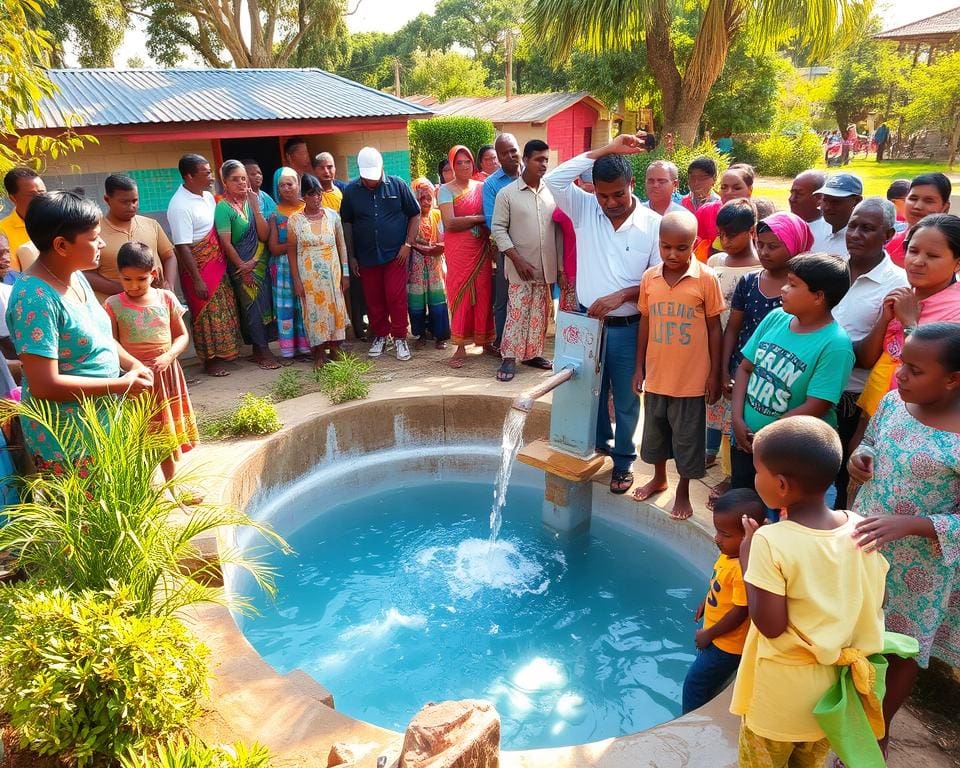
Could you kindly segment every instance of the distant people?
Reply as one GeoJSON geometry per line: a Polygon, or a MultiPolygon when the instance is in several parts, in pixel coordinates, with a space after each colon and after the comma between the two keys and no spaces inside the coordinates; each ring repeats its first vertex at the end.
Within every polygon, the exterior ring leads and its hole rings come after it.
{"type": "Polygon", "coordinates": [[[25,224],[26,211],[34,197],[46,191],[45,184],[37,172],[29,168],[15,167],[4,175],[4,186],[8,196],[14,207],[8,215],[0,220],[0,232],[6,235],[11,252],[11,264],[15,271],[23,271],[30,265],[21,263],[18,253],[21,247],[30,241],[25,224]]]}
{"type": "Polygon", "coordinates": [[[339,213],[343,196],[342,192],[346,185],[336,177],[336,167],[335,160],[332,154],[328,152],[321,152],[313,159],[313,172],[321,184],[323,190],[321,202],[322,206],[339,213]]]}
{"type": "Polygon", "coordinates": [[[687,180],[690,191],[682,197],[680,204],[695,214],[700,207],[708,203],[719,201],[719,197],[714,190],[718,172],[716,162],[711,158],[704,156],[699,156],[688,165],[687,180]]]}
{"type": "Polygon", "coordinates": [[[752,445],[754,437],[762,428],[776,421],[803,414],[823,418],[835,431],[837,427],[836,409],[854,365],[854,353],[849,337],[832,316],[832,310],[849,290],[849,270],[842,258],[831,254],[807,254],[794,257],[787,264],[787,282],[782,292],[782,307],[767,314],[741,351],[743,356],[736,373],[732,396],[732,413],[735,444],[731,453],[732,488],[753,488],[756,474],[752,445]]]}
{"type": "MultiPolygon", "coordinates": [[[[27,233],[40,252],[39,258],[18,280],[19,290],[12,294],[6,317],[14,346],[23,366],[22,401],[28,404],[33,398],[43,402],[63,426],[79,424],[79,400],[122,394],[133,397],[153,387],[154,373],[114,341],[109,317],[96,299],[83,272],[95,268],[102,243],[99,236],[101,212],[95,203],[67,192],[57,191],[36,196],[25,215],[27,233]]],[[[100,458],[77,454],[78,445],[61,445],[41,423],[22,418],[25,446],[39,472],[61,472],[100,458]]]]}
{"type": "Polygon", "coordinates": [[[275,198],[262,189],[264,177],[258,161],[251,159],[242,160],[247,176],[248,186],[258,197],[260,208],[267,222],[276,212],[276,203],[275,198]]]}
{"type": "Polygon", "coordinates": [[[730,490],[717,498],[713,510],[714,537],[720,553],[715,562],[706,597],[700,603],[695,615],[696,622],[703,621],[703,626],[695,632],[694,641],[698,654],[687,671],[682,690],[682,714],[692,712],[715,698],[736,675],[750,624],[746,590],[739,555],[745,532],[742,518],[748,517],[760,526],[765,522],[766,507],[753,489],[730,490]]]}
{"type": "Polygon", "coordinates": [[[420,207],[407,185],[401,178],[384,174],[382,157],[376,149],[364,146],[357,155],[360,178],[349,183],[344,191],[340,214],[345,228],[347,245],[351,251],[350,275],[360,273],[370,324],[374,338],[367,355],[378,358],[384,352],[389,336],[394,341],[396,358],[402,361],[409,360],[411,355],[407,341],[407,275],[408,261],[419,223],[420,207]]]}
{"type": "Polygon", "coordinates": [[[643,205],[662,216],[669,212],[685,210],[683,206],[673,201],[673,196],[679,187],[679,178],[677,166],[668,160],[656,160],[648,165],[645,175],[645,189],[648,200],[643,205]]]}
{"type": "Polygon", "coordinates": [[[448,158],[445,157],[438,162],[438,187],[443,184],[453,181],[454,176],[453,169],[448,158]]]}
{"type": "Polygon", "coordinates": [[[178,166],[183,182],[171,198],[167,211],[167,216],[180,270],[181,285],[190,313],[194,348],[208,375],[218,377],[230,375],[223,362],[235,360],[239,355],[241,341],[235,298],[227,276],[227,264],[214,223],[214,214],[217,204],[210,190],[212,175],[208,161],[200,155],[186,154],[180,160],[178,166]]]}
{"type": "Polygon", "coordinates": [[[304,210],[304,203],[300,196],[300,181],[294,169],[285,166],[275,171],[274,186],[277,191],[277,210],[270,222],[270,232],[267,246],[271,255],[270,264],[274,310],[277,322],[278,344],[281,357],[286,360],[296,359],[312,359],[312,348],[304,324],[304,314],[300,299],[294,290],[288,256],[287,237],[289,217],[304,210]]]}
{"type": "Polygon", "coordinates": [[[441,186],[438,197],[444,231],[447,269],[446,290],[451,316],[451,339],[456,348],[448,364],[455,369],[462,368],[466,359],[466,345],[471,344],[482,347],[486,353],[499,357],[499,352],[493,345],[495,334],[493,311],[493,280],[489,250],[489,233],[484,212],[484,183],[476,181],[473,157],[468,148],[459,145],[451,148],[448,156],[454,171],[454,181],[441,186]]]}
{"type": "Polygon", "coordinates": [[[228,272],[240,310],[241,329],[252,345],[252,360],[263,370],[275,370],[281,366],[270,349],[269,342],[274,321],[272,288],[268,274],[269,256],[265,244],[269,237],[269,224],[259,206],[259,198],[249,186],[243,164],[236,160],[228,160],[221,165],[220,174],[224,195],[215,207],[215,225],[228,265],[228,272]]]}
{"type": "Polygon", "coordinates": [[[300,195],[304,202],[304,209],[290,216],[287,226],[287,255],[294,294],[300,299],[305,325],[312,351],[315,370],[319,369],[340,352],[348,320],[344,296],[349,290],[350,275],[346,243],[339,213],[322,205],[323,189],[318,179],[310,173],[301,178],[300,195]]]}
{"type": "Polygon", "coordinates": [[[491,144],[486,144],[479,148],[477,154],[477,163],[478,169],[476,175],[477,180],[484,181],[495,172],[500,166],[495,146],[491,144]]]}
{"type": "Polygon", "coordinates": [[[849,165],[851,158],[851,154],[857,146],[858,138],[856,127],[853,123],[847,126],[842,141],[842,150],[841,161],[842,165],[849,165]]]}
{"type": "Polygon", "coordinates": [[[445,284],[444,235],[441,212],[434,206],[433,185],[428,179],[421,177],[410,184],[420,206],[420,220],[410,259],[408,286],[408,305],[412,335],[420,348],[425,345],[428,333],[432,336],[436,350],[445,350],[451,334],[450,321],[445,284]]]}
{"type": "Polygon", "coordinates": [[[608,145],[570,159],[546,175],[544,179],[559,206],[571,219],[577,234],[577,299],[590,316],[604,319],[605,354],[598,405],[597,450],[610,455],[614,463],[609,490],[616,494],[625,494],[633,484],[632,464],[636,458],[635,434],[640,418],[640,401],[633,388],[640,313],[637,309],[640,282],[645,271],[661,262],[659,250],[659,216],[641,205],[633,193],[634,181],[631,165],[625,156],[644,152],[643,137],[623,133],[608,145]],[[592,169],[595,194],[591,195],[573,183],[581,174],[592,169]],[[609,413],[608,400],[612,391],[615,413],[615,432],[609,413]]]}
{"type": "MultiPolygon", "coordinates": [[[[519,177],[521,162],[521,150],[514,136],[508,133],[498,135],[494,145],[500,167],[485,180],[483,190],[483,212],[487,229],[492,229],[492,220],[496,198],[499,192],[519,177]]],[[[505,265],[505,255],[498,250],[495,257],[496,265],[493,304],[495,327],[495,338],[492,347],[499,349],[505,324],[508,298],[508,283],[505,265]]]]}
{"type": "Polygon", "coordinates": [[[840,256],[846,260],[848,256],[846,241],[846,228],[853,210],[863,200],[863,185],[859,177],[848,173],[829,174],[824,184],[816,193],[820,195],[823,218],[830,226],[830,232],[816,234],[812,251],[820,253],[828,253],[840,256]]]}
{"type": "Polygon", "coordinates": [[[154,418],[154,425],[171,440],[172,451],[160,464],[165,481],[173,480],[178,462],[184,453],[196,446],[199,440],[198,429],[185,378],[178,359],[189,345],[189,335],[182,319],[185,309],[171,291],[153,287],[159,276],[156,256],[145,243],[132,241],[123,244],[117,255],[117,264],[124,291],[106,298],[105,309],[111,320],[113,335],[119,345],[153,372],[153,385],[151,390],[158,412],[154,418]]]}
{"type": "Polygon", "coordinates": [[[895,227],[897,232],[904,231],[908,227],[905,214],[906,198],[909,193],[911,184],[910,179],[897,179],[888,186],[886,193],[886,199],[890,201],[895,206],[896,214],[896,222],[895,227]]]}
{"type": "Polygon", "coordinates": [[[284,143],[283,147],[284,165],[292,168],[301,176],[306,173],[312,173],[312,166],[308,147],[305,138],[298,136],[294,136],[287,139],[284,143]]]}
{"type": "Polygon", "coordinates": [[[797,175],[792,182],[789,195],[789,206],[792,213],[798,216],[808,224],[815,239],[820,238],[823,242],[832,232],[832,226],[823,218],[819,190],[826,184],[827,176],[823,171],[815,170],[806,170],[797,175]]]}
{"type": "Polygon", "coordinates": [[[912,180],[904,204],[904,213],[908,228],[896,234],[887,245],[887,250],[896,265],[905,266],[905,241],[909,233],[909,229],[917,225],[925,216],[949,212],[952,192],[952,183],[944,173],[934,172],[919,175],[912,180]]]}
{"type": "Polygon", "coordinates": [[[668,489],[666,467],[668,459],[673,458],[679,478],[670,515],[674,520],[686,520],[694,514],[689,492],[690,482],[706,475],[705,458],[706,404],[715,404],[720,397],[722,334],[720,316],[725,308],[719,281],[711,269],[694,258],[693,249],[697,234],[696,218],[689,211],[683,210],[665,215],[659,224],[659,249],[662,263],[644,272],[639,289],[638,307],[641,317],[638,330],[635,369],[632,384],[637,397],[642,393],[644,414],[640,456],[643,461],[654,466],[654,476],[634,492],[634,500],[643,501],[668,489]]]}
{"type": "Polygon", "coordinates": [[[730,166],[721,177],[719,195],[719,200],[703,204],[695,212],[698,222],[698,236],[700,240],[696,253],[698,259],[705,263],[714,252],[720,249],[716,219],[721,206],[733,199],[752,199],[755,172],[752,166],[742,163],[737,163],[730,166]]]}
{"type": "Polygon", "coordinates": [[[117,256],[121,247],[128,242],[143,242],[157,258],[156,266],[160,285],[166,290],[173,290],[177,266],[176,254],[172,243],[160,224],[155,219],[138,215],[139,193],[135,180],[125,175],[112,174],[104,181],[106,211],[101,220],[101,238],[105,241],[97,268],[85,274],[101,303],[109,296],[121,293],[123,288],[117,263],[117,256]]]}
{"type": "Polygon", "coordinates": [[[885,151],[890,138],[890,131],[885,122],[881,122],[875,131],[874,136],[874,141],[876,145],[876,158],[877,162],[883,162],[885,151]]]}
{"type": "MultiPolygon", "coordinates": [[[[863,519],[851,512],[830,510],[823,501],[841,462],[841,447],[834,429],[808,414],[776,421],[757,432],[753,459],[757,468],[757,491],[768,508],[783,509],[790,522],[760,526],[752,519],[743,518],[746,534],[740,553],[751,621],[733,691],[730,712],[741,717],[738,753],[739,766],[787,766],[817,768],[825,765],[831,744],[813,709],[838,684],[838,663],[849,655],[856,656],[864,677],[875,672],[868,658],[884,648],[883,608],[888,562],[877,550],[859,549],[853,536],[863,519]]],[[[861,708],[856,722],[837,704],[844,734],[857,735],[864,746],[873,735],[861,708]]],[[[852,683],[845,691],[854,698],[852,683]]]]}
{"type": "MultiPolygon", "coordinates": [[[[560,290],[559,307],[561,311],[575,312],[579,311],[576,289],[577,249],[577,239],[572,220],[559,206],[554,210],[553,219],[558,225],[557,233],[562,243],[560,249],[562,253],[562,270],[558,277],[560,290]]],[[[588,169],[575,179],[574,184],[589,194],[594,194],[592,169],[588,169]]]]}
{"type": "Polygon", "coordinates": [[[504,254],[509,286],[507,316],[500,348],[502,363],[496,375],[498,381],[510,381],[515,377],[517,361],[536,369],[552,370],[552,362],[543,356],[547,327],[553,311],[551,290],[562,268],[553,219],[556,204],[550,190],[542,180],[547,171],[550,157],[549,146],[538,138],[525,143],[523,154],[523,170],[519,179],[497,193],[493,219],[492,235],[498,250],[504,254]]]}
{"type": "MultiPolygon", "coordinates": [[[[850,289],[833,311],[834,318],[856,345],[869,335],[881,314],[886,297],[893,291],[909,286],[905,271],[896,266],[885,252],[884,247],[894,233],[895,211],[893,204],[879,197],[868,197],[855,207],[846,230],[846,237],[851,283],[850,289]]],[[[854,367],[838,405],[838,430],[844,452],[844,459],[837,481],[836,509],[848,509],[846,461],[849,457],[851,444],[860,422],[861,410],[857,405],[870,371],[861,367],[854,367]]]]}

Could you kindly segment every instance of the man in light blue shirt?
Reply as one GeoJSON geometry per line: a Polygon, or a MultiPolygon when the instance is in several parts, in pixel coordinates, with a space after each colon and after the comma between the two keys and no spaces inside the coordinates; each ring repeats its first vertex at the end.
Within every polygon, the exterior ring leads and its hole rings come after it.
{"type": "MultiPolygon", "coordinates": [[[[501,167],[485,180],[483,192],[483,208],[487,228],[492,231],[492,220],[497,193],[520,177],[520,148],[514,136],[508,133],[498,135],[494,145],[501,167]]],[[[499,349],[506,318],[508,286],[503,253],[498,252],[496,259],[497,267],[494,292],[494,314],[496,335],[495,346],[499,349]]]]}

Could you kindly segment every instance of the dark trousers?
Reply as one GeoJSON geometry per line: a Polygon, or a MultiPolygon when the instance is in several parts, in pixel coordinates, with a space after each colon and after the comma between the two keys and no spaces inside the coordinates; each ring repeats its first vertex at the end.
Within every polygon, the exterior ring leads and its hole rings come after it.
{"type": "Polygon", "coordinates": [[[367,330],[367,324],[365,318],[367,312],[366,299],[365,301],[362,277],[352,274],[350,277],[350,282],[348,294],[350,323],[353,329],[354,337],[359,340],[365,338],[367,330]]]}
{"type": "Polygon", "coordinates": [[[741,656],[723,651],[711,643],[707,648],[699,651],[695,660],[688,670],[682,689],[682,713],[686,714],[704,705],[720,693],[731,681],[736,674],[740,662],[741,656]]]}
{"type": "Polygon", "coordinates": [[[753,455],[736,447],[732,440],[730,457],[731,461],[731,489],[741,488],[754,489],[756,472],[753,462],[753,455]]]}
{"type": "Polygon", "coordinates": [[[877,162],[881,162],[884,158],[886,147],[886,142],[877,144],[877,152],[876,156],[877,162]]]}
{"type": "Polygon", "coordinates": [[[841,467],[836,480],[837,496],[834,509],[843,510],[848,509],[848,494],[849,476],[846,465],[850,455],[850,442],[858,427],[862,411],[855,403],[860,393],[844,392],[838,407],[838,433],[841,440],[843,455],[841,467]]]}
{"type": "Polygon", "coordinates": [[[495,342],[498,347],[501,343],[506,320],[508,299],[508,292],[509,286],[505,268],[505,255],[499,251],[496,256],[496,269],[494,277],[494,302],[493,307],[496,337],[495,342]]]}
{"type": "Polygon", "coordinates": [[[362,266],[361,271],[364,294],[366,301],[371,330],[376,337],[386,337],[390,334],[395,339],[406,339],[408,323],[407,302],[407,278],[408,274],[406,264],[401,265],[395,259],[387,263],[371,267],[362,266]]]}

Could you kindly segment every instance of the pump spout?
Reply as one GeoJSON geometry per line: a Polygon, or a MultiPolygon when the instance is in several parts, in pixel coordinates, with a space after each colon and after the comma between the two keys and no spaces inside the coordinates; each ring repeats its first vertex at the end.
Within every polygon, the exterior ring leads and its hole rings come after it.
{"type": "Polygon", "coordinates": [[[511,405],[513,409],[528,413],[532,410],[534,401],[576,376],[577,367],[571,364],[566,366],[539,385],[523,393],[516,398],[511,405]]]}

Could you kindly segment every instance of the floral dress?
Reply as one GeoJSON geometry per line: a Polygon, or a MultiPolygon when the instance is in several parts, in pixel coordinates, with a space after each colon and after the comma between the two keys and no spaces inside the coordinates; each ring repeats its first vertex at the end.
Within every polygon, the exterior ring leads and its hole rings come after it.
{"type": "MultiPolygon", "coordinates": [[[[120,376],[118,349],[112,335],[110,319],[98,302],[86,278],[77,272],[74,283],[79,285],[86,301],[82,304],[67,301],[45,282],[31,275],[24,275],[14,284],[6,317],[15,349],[19,355],[29,354],[58,361],[59,374],[96,378],[116,378],[120,376]]],[[[22,419],[26,447],[39,470],[59,472],[67,462],[77,462],[87,458],[62,447],[50,432],[32,420],[22,419]]],[[[79,409],[77,401],[46,401],[57,412],[61,423],[66,426],[77,421],[79,409]]],[[[31,399],[29,380],[24,375],[21,398],[25,402],[31,399]]]]}
{"type": "Polygon", "coordinates": [[[932,654],[954,667],[960,667],[960,434],[934,429],[919,422],[909,413],[898,392],[894,391],[883,398],[869,424],[863,442],[875,451],[874,476],[860,489],[853,510],[864,516],[895,514],[924,516],[931,519],[938,539],[907,537],[884,546],[882,551],[890,563],[887,585],[886,628],[916,638],[921,646],[917,662],[926,669],[932,654]]]}
{"type": "Polygon", "coordinates": [[[303,309],[305,327],[312,347],[321,346],[330,342],[343,340],[348,319],[341,283],[347,258],[342,228],[338,214],[330,209],[323,208],[324,215],[317,220],[308,219],[302,212],[293,214],[287,222],[288,231],[294,231],[297,238],[298,270],[304,290],[303,309]]]}

